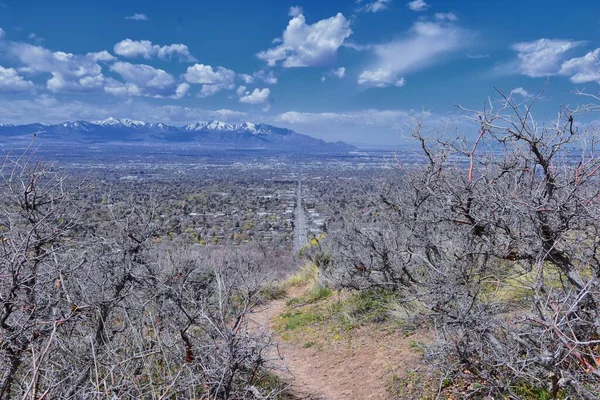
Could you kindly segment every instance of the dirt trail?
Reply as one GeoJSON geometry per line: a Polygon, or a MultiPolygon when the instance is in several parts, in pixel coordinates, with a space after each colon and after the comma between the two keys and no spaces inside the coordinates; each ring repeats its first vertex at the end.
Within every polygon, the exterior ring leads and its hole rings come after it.
{"type": "MultiPolygon", "coordinates": [[[[392,374],[403,376],[407,369],[416,367],[420,361],[420,356],[409,348],[412,339],[404,337],[401,333],[381,330],[373,325],[356,329],[349,340],[329,341],[321,347],[305,348],[302,342],[291,340],[286,341],[276,336],[277,341],[287,372],[282,371],[280,377],[290,384],[292,394],[299,399],[324,400],[353,399],[389,399],[386,388],[392,374]]],[[[251,318],[257,325],[271,328],[274,319],[286,309],[285,300],[275,300],[251,318]]],[[[302,289],[292,287],[288,297],[298,297],[303,293],[302,289]]]]}

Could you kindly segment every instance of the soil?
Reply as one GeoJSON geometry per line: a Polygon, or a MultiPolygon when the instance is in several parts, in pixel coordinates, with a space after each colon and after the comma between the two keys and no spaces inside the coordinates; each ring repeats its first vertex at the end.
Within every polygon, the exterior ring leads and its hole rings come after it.
{"type": "MultiPolygon", "coordinates": [[[[416,340],[414,336],[406,337],[398,329],[390,330],[374,324],[354,328],[350,337],[335,341],[327,340],[319,346],[307,346],[306,338],[295,336],[285,340],[274,332],[283,361],[282,370],[278,373],[280,378],[289,383],[292,396],[299,399],[324,400],[353,399],[389,399],[388,385],[393,375],[405,376],[407,371],[417,368],[422,361],[422,355],[411,348],[411,344],[416,340]]],[[[286,310],[285,300],[274,300],[251,318],[259,327],[272,329],[273,320],[286,310]]],[[[288,293],[289,298],[299,297],[304,293],[304,288],[292,287],[288,293]]],[[[310,337],[332,335],[324,328],[322,332],[312,331],[310,337]]]]}

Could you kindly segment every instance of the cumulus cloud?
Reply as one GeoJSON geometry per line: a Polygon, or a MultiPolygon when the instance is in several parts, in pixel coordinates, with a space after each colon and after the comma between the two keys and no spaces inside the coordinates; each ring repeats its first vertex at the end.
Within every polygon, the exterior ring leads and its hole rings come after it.
{"type": "Polygon", "coordinates": [[[521,87],[518,87],[511,90],[511,95],[516,94],[521,96],[525,98],[529,98],[533,96],[528,92],[528,91],[521,87]]]}
{"type": "Polygon", "coordinates": [[[559,74],[569,76],[571,81],[576,84],[590,82],[596,82],[600,83],[600,47],[591,52],[588,52],[585,56],[570,59],[562,63],[559,74]]]}
{"type": "Polygon", "coordinates": [[[434,14],[434,18],[439,21],[449,21],[453,22],[458,20],[458,18],[454,13],[448,12],[450,13],[438,13],[434,14]]]}
{"type": "Polygon", "coordinates": [[[236,92],[238,96],[242,96],[246,91],[246,86],[241,85],[237,88],[236,92]]]}
{"type": "Polygon", "coordinates": [[[115,57],[107,51],[103,50],[105,51],[95,52],[90,52],[85,55],[89,57],[94,61],[99,62],[111,62],[116,60],[116,57],[115,57]]]}
{"type": "Polygon", "coordinates": [[[344,67],[340,67],[340,68],[333,70],[332,73],[334,75],[341,79],[345,77],[346,72],[346,68],[344,67]]]}
{"type": "Polygon", "coordinates": [[[213,69],[211,65],[195,64],[195,65],[188,67],[186,72],[183,77],[188,83],[195,84],[199,84],[203,85],[200,92],[201,96],[206,97],[211,96],[225,89],[229,90],[235,88],[235,81],[236,73],[232,70],[220,66],[213,69]]]}
{"type": "Polygon", "coordinates": [[[190,87],[187,83],[178,83],[173,76],[161,69],[157,69],[151,66],[142,64],[133,64],[126,62],[117,62],[110,67],[111,71],[120,75],[126,83],[123,83],[110,79],[107,83],[106,91],[112,94],[119,95],[142,96],[160,98],[181,98],[186,94],[190,87]]]}
{"type": "Polygon", "coordinates": [[[361,85],[369,87],[383,88],[385,87],[392,86],[401,87],[405,85],[405,78],[398,78],[397,75],[390,70],[383,69],[379,69],[375,71],[364,71],[359,75],[358,82],[361,85]]]}
{"type": "Polygon", "coordinates": [[[145,40],[135,41],[130,39],[126,39],[114,45],[114,52],[121,56],[129,58],[139,57],[147,59],[154,57],[165,60],[169,60],[176,56],[181,62],[192,62],[197,60],[191,55],[187,46],[182,44],[174,44],[162,46],[153,44],[151,41],[145,40]]]}
{"type": "Polygon", "coordinates": [[[248,74],[240,74],[239,76],[246,84],[250,84],[254,83],[254,78],[252,75],[248,74]]]}
{"type": "Polygon", "coordinates": [[[90,55],[76,55],[59,51],[53,52],[42,47],[23,43],[11,43],[9,50],[10,54],[25,66],[18,69],[23,73],[34,75],[44,73],[48,73],[53,76],[47,81],[46,85],[49,90],[53,92],[81,92],[102,91],[105,78],[102,72],[102,68],[97,62],[92,52],[90,55]]]}
{"type": "Polygon", "coordinates": [[[267,62],[269,66],[274,66],[280,61],[285,68],[298,67],[311,67],[331,64],[336,59],[338,50],[351,34],[350,22],[339,12],[336,16],[321,20],[311,25],[307,24],[304,15],[300,14],[292,18],[282,36],[278,41],[280,45],[258,53],[257,57],[267,62]]]}
{"type": "Polygon", "coordinates": [[[278,79],[272,70],[261,70],[253,73],[252,75],[248,74],[241,74],[237,76],[241,79],[247,84],[253,84],[257,79],[267,84],[273,85],[278,83],[278,79]]]}
{"type": "Polygon", "coordinates": [[[176,99],[179,99],[185,97],[188,92],[191,86],[187,83],[183,82],[179,84],[178,84],[176,88],[175,93],[172,97],[176,99]]]}
{"type": "Polygon", "coordinates": [[[535,41],[516,43],[511,48],[517,52],[517,57],[516,68],[518,73],[531,77],[545,77],[559,74],[561,69],[561,65],[565,58],[567,52],[577,47],[584,45],[585,41],[576,41],[560,39],[549,39],[543,38],[535,41]]]}
{"type": "Polygon", "coordinates": [[[270,91],[268,88],[260,89],[256,88],[253,92],[245,92],[245,94],[239,98],[239,102],[249,104],[255,105],[256,104],[260,104],[264,103],[268,101],[270,96],[270,91]]]}
{"type": "Polygon", "coordinates": [[[423,0],[414,0],[407,3],[408,8],[412,10],[412,11],[419,12],[427,10],[430,6],[423,0]]]}
{"type": "Polygon", "coordinates": [[[122,56],[131,58],[136,57],[141,57],[149,59],[153,56],[153,45],[151,41],[145,40],[138,41],[134,41],[130,39],[126,39],[114,45],[113,49],[115,53],[122,56]]]}
{"type": "Polygon", "coordinates": [[[293,6],[291,7],[290,7],[288,15],[292,17],[296,17],[302,14],[303,14],[303,10],[301,6],[293,6]]]}
{"type": "Polygon", "coordinates": [[[144,21],[148,21],[149,19],[145,14],[141,13],[136,13],[130,16],[126,16],[125,19],[128,20],[144,21]]]}
{"type": "Polygon", "coordinates": [[[225,84],[227,85],[234,82],[235,76],[235,72],[226,68],[220,66],[213,69],[211,65],[195,64],[195,65],[188,67],[184,77],[187,82],[197,84],[207,84],[211,85],[216,84],[225,84]]]}
{"type": "Polygon", "coordinates": [[[46,83],[46,88],[52,93],[75,93],[104,92],[115,95],[124,96],[137,96],[180,99],[186,95],[191,85],[185,82],[178,82],[173,76],[162,70],[146,65],[132,64],[125,62],[115,62],[116,58],[107,51],[91,52],[84,55],[78,55],[59,51],[53,52],[42,47],[23,43],[9,43],[9,54],[23,65],[16,70],[25,75],[35,75],[51,74],[46,83]],[[123,82],[103,74],[103,68],[99,63],[113,63],[108,70],[122,76],[123,82]]]}
{"type": "Polygon", "coordinates": [[[271,70],[267,71],[263,70],[259,70],[261,71],[258,71],[253,74],[253,78],[261,81],[267,84],[268,84],[272,85],[277,84],[278,80],[273,71],[271,70]]]}
{"type": "Polygon", "coordinates": [[[366,86],[383,87],[392,85],[401,86],[405,83],[402,75],[425,68],[438,61],[443,56],[461,49],[469,44],[469,36],[467,32],[449,20],[420,20],[416,21],[404,37],[394,41],[366,48],[373,53],[374,59],[370,66],[359,75],[359,83],[366,86]]]}
{"type": "Polygon", "coordinates": [[[21,92],[30,91],[34,88],[34,84],[30,81],[28,81],[21,77],[15,69],[11,68],[5,68],[0,65],[0,91],[5,92],[21,92]]]}
{"type": "Polygon", "coordinates": [[[392,0],[376,0],[376,1],[368,3],[363,6],[360,7],[356,10],[359,12],[368,12],[375,13],[388,9],[390,4],[392,0]]]}
{"type": "Polygon", "coordinates": [[[214,95],[218,93],[224,89],[224,87],[220,85],[203,85],[199,93],[199,97],[209,97],[214,95]]]}

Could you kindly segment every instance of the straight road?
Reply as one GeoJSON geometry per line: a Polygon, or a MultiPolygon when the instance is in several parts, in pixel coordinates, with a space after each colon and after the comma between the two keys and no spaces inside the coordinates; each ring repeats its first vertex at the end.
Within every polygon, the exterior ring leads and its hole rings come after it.
{"type": "Polygon", "coordinates": [[[298,183],[296,197],[297,197],[296,202],[295,214],[294,223],[294,243],[293,248],[294,254],[297,254],[300,249],[305,246],[308,242],[308,232],[306,216],[304,208],[302,204],[302,183],[300,173],[298,176],[298,183]]]}

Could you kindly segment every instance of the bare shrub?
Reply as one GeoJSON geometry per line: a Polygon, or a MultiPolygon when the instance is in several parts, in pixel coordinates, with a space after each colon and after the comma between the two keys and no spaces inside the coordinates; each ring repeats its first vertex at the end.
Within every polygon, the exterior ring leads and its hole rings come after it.
{"type": "Polygon", "coordinates": [[[553,396],[570,394],[582,398],[596,398],[600,393],[600,361],[597,356],[600,342],[599,228],[600,204],[599,160],[596,154],[597,132],[577,127],[574,119],[587,109],[562,110],[557,120],[550,123],[537,123],[530,111],[534,103],[522,105],[501,94],[501,98],[473,116],[480,129],[476,137],[432,140],[422,135],[420,122],[413,135],[419,141],[426,166],[419,168],[398,167],[398,177],[384,185],[373,201],[385,222],[369,225],[351,222],[338,234],[330,273],[344,287],[363,289],[379,287],[400,291],[406,301],[418,301],[426,310],[438,333],[438,340],[429,350],[429,356],[456,381],[464,380],[473,383],[467,390],[469,396],[504,396],[521,399],[523,390],[536,389],[553,396]]]}
{"type": "Polygon", "coordinates": [[[157,203],[151,196],[146,199],[99,206],[106,208],[111,219],[92,226],[81,219],[76,186],[71,187],[53,165],[32,162],[27,154],[17,159],[6,159],[0,169],[0,278],[0,398],[87,398],[91,397],[122,398],[275,398],[283,388],[269,377],[273,353],[270,335],[265,331],[249,327],[249,318],[259,302],[261,289],[270,279],[267,268],[279,259],[255,248],[200,248],[178,242],[160,243],[156,238],[165,234],[157,203]]]}

